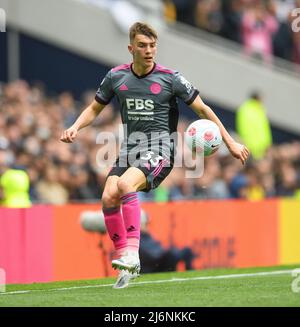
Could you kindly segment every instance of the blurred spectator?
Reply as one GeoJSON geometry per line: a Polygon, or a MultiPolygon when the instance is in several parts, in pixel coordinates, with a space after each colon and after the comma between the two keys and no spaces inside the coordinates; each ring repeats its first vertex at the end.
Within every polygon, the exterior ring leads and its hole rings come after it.
{"type": "Polygon", "coordinates": [[[221,31],[221,35],[226,38],[239,43],[242,43],[241,29],[240,29],[243,11],[242,10],[242,2],[239,0],[228,0],[222,2],[223,22],[222,30],[221,31]]]}
{"type": "Polygon", "coordinates": [[[142,210],[141,219],[141,225],[140,254],[141,265],[142,273],[148,273],[170,271],[176,271],[177,265],[179,262],[183,262],[185,265],[185,269],[188,270],[194,269],[192,263],[195,256],[193,253],[191,248],[187,247],[180,249],[173,246],[168,248],[164,248],[161,244],[152,237],[148,230],[149,218],[147,214],[142,210]]]}
{"type": "Polygon", "coordinates": [[[261,200],[265,198],[265,192],[264,187],[261,182],[260,176],[258,172],[255,168],[255,166],[250,164],[244,171],[236,175],[232,180],[230,184],[230,191],[233,198],[239,198],[248,200],[252,201],[261,200]]]}
{"type": "Polygon", "coordinates": [[[176,18],[179,22],[190,25],[195,26],[195,9],[197,4],[197,0],[172,0],[173,3],[176,9],[176,18]]]}
{"type": "Polygon", "coordinates": [[[182,200],[193,195],[191,180],[185,178],[185,171],[183,168],[177,167],[172,170],[172,171],[168,180],[164,183],[162,183],[162,186],[167,185],[167,186],[169,190],[169,200],[175,201],[182,200]]]}
{"type": "Polygon", "coordinates": [[[273,43],[274,55],[290,61],[292,60],[292,53],[293,43],[291,25],[288,20],[290,11],[293,8],[294,0],[268,0],[267,10],[275,16],[277,17],[279,25],[278,29],[273,38],[273,43]]]}
{"type": "Polygon", "coordinates": [[[248,11],[244,13],[242,20],[242,36],[245,54],[248,55],[261,57],[265,63],[271,63],[273,51],[272,46],[272,39],[274,35],[278,28],[278,23],[274,16],[273,16],[267,11],[262,2],[258,2],[248,11]]]}
{"type": "Polygon", "coordinates": [[[247,195],[247,189],[248,183],[247,178],[244,173],[239,173],[233,177],[229,185],[229,189],[232,197],[235,198],[239,198],[246,199],[247,195]]]}
{"type": "Polygon", "coordinates": [[[66,188],[58,182],[58,176],[56,168],[53,166],[49,165],[45,167],[44,176],[36,185],[36,189],[39,199],[44,203],[60,205],[68,202],[68,192],[66,188]]]}
{"type": "Polygon", "coordinates": [[[223,23],[223,16],[221,10],[221,4],[220,0],[198,0],[197,2],[195,18],[196,26],[207,31],[213,33],[218,34],[222,31],[221,30],[223,23]]]}
{"type": "Polygon", "coordinates": [[[164,17],[166,22],[169,23],[174,23],[176,20],[176,9],[175,5],[172,0],[161,0],[163,1],[164,9],[164,17]]]}
{"type": "Polygon", "coordinates": [[[261,183],[261,177],[258,173],[254,166],[249,165],[251,166],[247,166],[245,172],[247,181],[247,185],[245,191],[245,198],[252,201],[259,200],[263,200],[265,197],[265,193],[263,185],[261,183]]]}
{"type": "Polygon", "coordinates": [[[77,109],[76,111],[75,101],[72,94],[68,92],[64,92],[58,96],[58,104],[62,113],[63,113],[63,122],[65,127],[68,126],[72,125],[77,117],[77,109]]]}
{"type": "Polygon", "coordinates": [[[87,170],[82,168],[73,166],[72,168],[71,166],[71,174],[72,178],[70,184],[70,197],[79,200],[87,200],[95,198],[99,198],[100,201],[100,193],[99,195],[95,194],[94,193],[89,184],[89,176],[87,170]]]}
{"type": "Polygon", "coordinates": [[[299,183],[297,173],[295,168],[294,165],[289,162],[282,162],[280,165],[279,169],[278,182],[279,184],[277,190],[277,195],[279,196],[288,197],[292,197],[296,195],[297,190],[299,187],[299,183]]]}
{"type": "Polygon", "coordinates": [[[238,133],[242,140],[248,148],[255,159],[262,159],[265,153],[272,144],[272,136],[270,124],[266,114],[266,109],[263,104],[261,95],[257,92],[254,92],[248,100],[241,105],[238,109],[236,116],[236,128],[238,133]]]}
{"type": "Polygon", "coordinates": [[[5,207],[16,208],[26,208],[31,206],[30,196],[29,195],[30,183],[28,175],[24,170],[18,169],[13,169],[8,167],[7,159],[7,155],[4,151],[0,151],[0,205],[5,207]]]}
{"type": "Polygon", "coordinates": [[[274,168],[273,161],[267,154],[267,156],[255,163],[256,175],[260,177],[260,180],[257,181],[262,185],[265,195],[265,197],[273,197],[276,195],[275,182],[275,177],[273,173],[274,168]]]}
{"type": "Polygon", "coordinates": [[[222,179],[226,185],[229,196],[227,197],[232,198],[240,198],[239,185],[240,184],[239,180],[237,185],[235,180],[237,176],[238,177],[241,171],[240,165],[238,166],[235,162],[235,161],[230,160],[228,161],[223,161],[221,162],[223,169],[222,175],[222,179]]]}
{"type": "Polygon", "coordinates": [[[194,180],[194,186],[193,193],[196,198],[207,198],[222,199],[229,198],[229,194],[226,183],[221,177],[221,169],[220,164],[216,156],[213,156],[205,158],[205,169],[202,176],[194,180]]]}

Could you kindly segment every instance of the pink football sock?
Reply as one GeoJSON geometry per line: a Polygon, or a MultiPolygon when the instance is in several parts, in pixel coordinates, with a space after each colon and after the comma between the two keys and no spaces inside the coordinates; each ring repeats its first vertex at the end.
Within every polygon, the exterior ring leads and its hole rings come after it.
{"type": "Polygon", "coordinates": [[[117,251],[117,255],[124,251],[126,249],[127,245],[126,229],[125,228],[122,215],[120,209],[120,207],[116,207],[114,208],[103,208],[104,217],[106,228],[110,237],[114,244],[114,246],[117,251]]]}
{"type": "Polygon", "coordinates": [[[139,201],[137,196],[137,192],[131,192],[121,197],[122,203],[122,211],[124,223],[127,233],[127,238],[130,243],[130,248],[138,250],[139,246],[140,234],[140,208],[139,201]]]}
{"type": "Polygon", "coordinates": [[[134,252],[138,252],[139,250],[139,246],[140,240],[136,238],[128,238],[127,241],[127,250],[134,252]]]}

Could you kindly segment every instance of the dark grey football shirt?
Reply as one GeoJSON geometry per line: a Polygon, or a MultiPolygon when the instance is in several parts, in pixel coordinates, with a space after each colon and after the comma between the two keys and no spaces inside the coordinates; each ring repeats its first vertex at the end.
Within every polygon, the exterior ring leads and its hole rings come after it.
{"type": "Polygon", "coordinates": [[[121,113],[122,121],[126,128],[125,132],[127,143],[127,147],[131,148],[136,144],[132,136],[140,132],[145,134],[152,143],[157,137],[157,133],[163,134],[167,137],[177,130],[178,116],[178,110],[177,97],[182,99],[186,104],[191,104],[199,93],[180,73],[166,68],[156,63],[153,68],[148,74],[141,76],[136,75],[132,68],[132,64],[125,64],[114,68],[109,71],[102,81],[95,97],[96,101],[102,104],[108,104],[115,95],[121,107],[121,113]]]}

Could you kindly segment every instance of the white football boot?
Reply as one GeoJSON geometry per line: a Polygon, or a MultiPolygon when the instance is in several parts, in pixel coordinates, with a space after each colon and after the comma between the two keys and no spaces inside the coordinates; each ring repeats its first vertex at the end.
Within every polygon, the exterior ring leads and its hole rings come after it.
{"type": "Polygon", "coordinates": [[[138,254],[138,252],[134,252],[128,251],[120,258],[112,261],[112,267],[115,269],[122,270],[126,270],[129,272],[134,273],[138,273],[139,275],[140,269],[140,262],[138,254]]]}
{"type": "Polygon", "coordinates": [[[139,273],[132,273],[126,270],[120,270],[119,273],[116,283],[113,286],[114,289],[120,289],[128,287],[130,281],[133,280],[139,276],[139,273]]]}

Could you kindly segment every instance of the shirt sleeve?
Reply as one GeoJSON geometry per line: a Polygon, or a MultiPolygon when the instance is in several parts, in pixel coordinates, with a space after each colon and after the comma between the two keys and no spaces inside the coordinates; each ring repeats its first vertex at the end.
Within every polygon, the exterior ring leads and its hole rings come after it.
{"type": "Polygon", "coordinates": [[[183,100],[188,105],[192,103],[195,99],[199,93],[199,91],[193,87],[193,85],[183,77],[180,73],[176,72],[175,72],[174,76],[173,87],[173,91],[175,95],[183,100]]]}
{"type": "Polygon", "coordinates": [[[112,86],[112,82],[111,69],[106,75],[102,81],[96,93],[95,98],[95,99],[98,103],[106,105],[107,104],[110,102],[114,95],[114,91],[112,86]]]}

